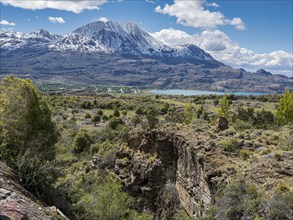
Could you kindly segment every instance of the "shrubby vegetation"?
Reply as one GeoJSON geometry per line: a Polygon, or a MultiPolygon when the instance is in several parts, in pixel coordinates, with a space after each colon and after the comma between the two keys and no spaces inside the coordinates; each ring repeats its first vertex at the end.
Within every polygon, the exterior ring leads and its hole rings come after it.
{"type": "Polygon", "coordinates": [[[55,154],[53,145],[57,142],[57,132],[55,128],[55,125],[51,118],[51,113],[49,107],[35,87],[31,81],[19,79],[12,76],[8,76],[1,81],[0,86],[1,95],[0,104],[0,141],[0,158],[13,166],[13,161],[17,160],[17,157],[26,154],[36,155],[41,159],[53,159],[55,154]]]}
{"type": "MultiPolygon", "coordinates": [[[[114,173],[116,156],[127,141],[130,133],[135,133],[142,129],[165,129],[172,132],[180,131],[182,136],[186,132],[191,132],[190,139],[198,138],[195,147],[210,160],[209,166],[219,168],[222,176],[215,190],[216,195],[214,204],[210,208],[205,219],[289,219],[292,215],[292,185],[280,184],[270,176],[269,193],[265,193],[264,186],[248,178],[242,181],[237,181],[240,175],[249,173],[250,164],[258,164],[266,158],[278,163],[289,157],[293,148],[292,107],[292,93],[288,89],[281,98],[277,95],[257,96],[214,95],[189,97],[177,96],[159,96],[145,95],[139,96],[85,95],[78,96],[63,94],[42,96],[30,81],[8,76],[0,82],[0,158],[14,168],[23,184],[36,195],[46,199],[49,204],[57,204],[71,219],[154,219],[151,213],[140,213],[134,210],[135,200],[124,189],[124,185],[114,173]],[[229,122],[229,128],[222,131],[215,130],[218,117],[226,117],[229,122]]],[[[180,211],[178,215],[183,219],[189,219],[184,211],[180,211]]],[[[153,156],[150,160],[155,161],[157,156],[153,156]]],[[[122,162],[129,163],[127,158],[122,162]]]]}
{"type": "Polygon", "coordinates": [[[288,124],[292,124],[293,122],[293,91],[290,91],[289,87],[288,89],[286,89],[285,93],[281,99],[280,98],[279,108],[278,106],[277,116],[278,120],[281,125],[288,124]]]}

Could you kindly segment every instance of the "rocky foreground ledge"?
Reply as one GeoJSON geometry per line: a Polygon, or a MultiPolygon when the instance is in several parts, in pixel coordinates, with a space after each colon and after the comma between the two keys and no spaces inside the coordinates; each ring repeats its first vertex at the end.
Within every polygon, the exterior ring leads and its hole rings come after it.
{"type": "Polygon", "coordinates": [[[29,192],[25,188],[21,186],[14,171],[10,168],[1,162],[0,163],[0,220],[46,220],[57,219],[52,216],[58,216],[58,215],[64,219],[67,219],[56,207],[52,206],[50,207],[45,204],[39,200],[29,192]]]}
{"type": "MultiPolygon", "coordinates": [[[[268,192],[272,191],[276,180],[289,183],[293,175],[292,161],[293,157],[292,152],[267,153],[262,151],[270,148],[279,143],[261,143],[254,140],[258,137],[271,136],[273,131],[252,131],[246,136],[238,136],[231,130],[220,131],[218,127],[208,127],[202,128],[172,127],[158,130],[145,131],[129,134],[126,143],[122,144],[116,155],[114,164],[108,166],[122,181],[125,189],[135,200],[135,209],[141,211],[150,211],[155,214],[155,219],[177,219],[177,211],[180,207],[193,219],[203,216],[206,211],[214,202],[216,192],[219,186],[225,185],[238,179],[244,179],[268,192]],[[233,137],[237,140],[233,145],[234,151],[229,151],[222,145],[233,137]],[[238,149],[248,154],[237,153],[238,149]]],[[[107,167],[107,163],[100,156],[93,158],[93,166],[100,169],[107,167]]]]}

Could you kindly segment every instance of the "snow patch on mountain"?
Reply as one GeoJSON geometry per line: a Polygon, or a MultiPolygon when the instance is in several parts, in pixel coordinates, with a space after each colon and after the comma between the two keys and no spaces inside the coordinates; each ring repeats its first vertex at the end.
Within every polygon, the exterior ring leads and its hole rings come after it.
{"type": "Polygon", "coordinates": [[[213,62],[218,62],[212,58],[213,57],[201,49],[194,45],[168,46],[156,39],[150,34],[134,23],[122,23],[110,21],[98,21],[86,25],[77,29],[70,33],[63,36],[52,34],[47,31],[42,29],[28,34],[10,31],[4,31],[0,32],[0,45],[2,49],[13,50],[22,48],[35,49],[42,49],[66,52],[67,51],[89,52],[98,53],[115,53],[123,55],[136,55],[157,57],[166,58],[175,58],[213,62]]]}

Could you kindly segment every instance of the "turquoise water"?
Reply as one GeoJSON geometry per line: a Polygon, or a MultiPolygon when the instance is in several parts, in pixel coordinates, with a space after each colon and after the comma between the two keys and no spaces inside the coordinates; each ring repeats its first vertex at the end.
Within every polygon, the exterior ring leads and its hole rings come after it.
{"type": "Polygon", "coordinates": [[[233,92],[229,93],[212,91],[208,91],[190,90],[181,90],[171,89],[169,90],[151,90],[150,92],[154,94],[163,95],[183,95],[187,96],[198,95],[217,95],[232,94],[244,96],[253,95],[266,95],[270,93],[249,92],[233,92]]]}

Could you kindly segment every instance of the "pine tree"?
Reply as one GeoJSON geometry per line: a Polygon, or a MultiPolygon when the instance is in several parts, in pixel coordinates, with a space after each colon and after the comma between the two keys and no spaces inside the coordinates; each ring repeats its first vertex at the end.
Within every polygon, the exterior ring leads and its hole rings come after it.
{"type": "Polygon", "coordinates": [[[293,123],[293,90],[291,93],[289,88],[287,88],[283,96],[280,100],[278,109],[277,110],[277,117],[279,124],[283,125],[293,123]]]}
{"type": "Polygon", "coordinates": [[[230,105],[227,94],[224,94],[223,98],[220,101],[220,108],[219,113],[218,111],[219,116],[223,116],[227,118],[228,116],[229,111],[231,103],[230,105]]]}
{"type": "Polygon", "coordinates": [[[184,114],[184,121],[186,125],[187,125],[191,124],[194,116],[194,108],[192,104],[192,102],[191,102],[186,106],[184,114]]]}

